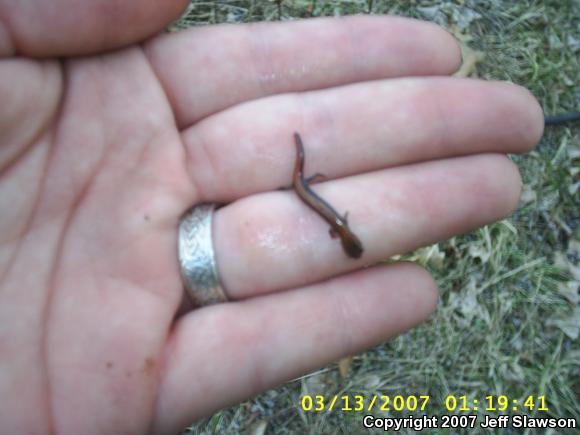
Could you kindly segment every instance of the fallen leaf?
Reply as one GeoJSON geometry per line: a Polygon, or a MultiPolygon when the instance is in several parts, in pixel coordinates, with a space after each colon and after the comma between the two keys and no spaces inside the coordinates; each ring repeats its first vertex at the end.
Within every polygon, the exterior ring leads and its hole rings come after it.
{"type": "Polygon", "coordinates": [[[461,44],[461,49],[463,60],[463,62],[460,68],[453,76],[460,77],[476,76],[476,67],[478,63],[482,61],[485,57],[484,53],[479,51],[474,50],[464,44],[461,44]]]}
{"type": "Polygon", "coordinates": [[[525,204],[536,201],[537,197],[536,191],[528,184],[524,184],[523,190],[520,197],[520,202],[521,204],[525,204]]]}
{"type": "Polygon", "coordinates": [[[573,340],[577,339],[580,334],[580,307],[576,307],[569,315],[564,317],[553,319],[548,319],[546,322],[547,325],[557,327],[564,332],[567,336],[573,340]]]}
{"type": "Polygon", "coordinates": [[[341,359],[338,364],[340,374],[343,379],[347,377],[353,362],[353,356],[348,356],[341,359]]]}
{"type": "Polygon", "coordinates": [[[248,428],[248,432],[246,432],[250,435],[264,435],[267,427],[267,421],[262,420],[254,423],[248,428]]]}

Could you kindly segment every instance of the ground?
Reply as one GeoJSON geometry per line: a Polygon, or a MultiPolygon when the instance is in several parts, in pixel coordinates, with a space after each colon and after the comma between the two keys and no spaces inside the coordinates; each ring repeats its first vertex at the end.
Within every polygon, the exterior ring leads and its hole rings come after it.
{"type": "MultiPolygon", "coordinates": [[[[363,412],[336,411],[319,413],[303,411],[300,406],[303,395],[322,393],[326,395],[429,395],[433,405],[427,415],[444,413],[446,398],[465,396],[472,407],[474,398],[484,403],[486,395],[505,396],[522,404],[530,394],[536,398],[534,409],[525,412],[532,416],[575,417],[580,424],[580,294],[580,226],[580,131],[579,124],[547,128],[541,143],[531,153],[511,158],[519,165],[525,185],[519,209],[509,219],[404,256],[429,267],[442,291],[439,307],[431,321],[394,340],[289,383],[192,425],[186,433],[360,433],[363,412]],[[541,411],[538,396],[544,396],[548,411],[541,411]]],[[[516,1],[505,0],[407,1],[292,1],[242,0],[209,2],[193,1],[189,11],[170,30],[213,23],[295,19],[303,17],[366,13],[408,16],[434,21],[451,31],[464,45],[465,65],[460,74],[479,78],[509,80],[529,88],[537,97],[548,114],[580,109],[580,3],[576,0],[516,1]]],[[[470,414],[505,415],[507,411],[484,412],[481,406],[470,414]]],[[[505,399],[496,398],[494,406],[500,410],[505,399]]],[[[450,433],[442,430],[431,433],[450,433]]]]}

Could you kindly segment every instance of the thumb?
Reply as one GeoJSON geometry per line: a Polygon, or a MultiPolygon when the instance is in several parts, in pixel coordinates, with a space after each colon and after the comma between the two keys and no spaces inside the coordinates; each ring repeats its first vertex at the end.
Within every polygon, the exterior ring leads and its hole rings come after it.
{"type": "Polygon", "coordinates": [[[0,57],[19,55],[39,57],[89,54],[119,47],[142,40],[157,33],[179,15],[189,0],[93,0],[89,1],[67,0],[46,0],[26,1],[0,0],[0,57]]]}

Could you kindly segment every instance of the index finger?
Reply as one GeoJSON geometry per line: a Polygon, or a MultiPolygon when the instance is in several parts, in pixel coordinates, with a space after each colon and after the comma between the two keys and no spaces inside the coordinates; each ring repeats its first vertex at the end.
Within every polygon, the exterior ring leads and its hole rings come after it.
{"type": "Polygon", "coordinates": [[[343,18],[319,18],[293,22],[211,26],[159,37],[146,44],[146,51],[174,109],[178,127],[184,128],[209,115],[238,103],[278,93],[306,91],[362,81],[413,75],[446,75],[456,70],[460,62],[460,50],[454,38],[443,29],[431,23],[398,17],[374,16],[352,16],[343,18]]]}

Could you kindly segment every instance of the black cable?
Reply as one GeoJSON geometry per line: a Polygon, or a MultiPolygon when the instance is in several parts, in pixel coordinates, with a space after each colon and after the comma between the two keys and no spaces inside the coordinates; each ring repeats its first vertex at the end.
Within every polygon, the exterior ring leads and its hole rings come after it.
{"type": "Polygon", "coordinates": [[[574,112],[565,113],[557,115],[545,116],[545,125],[557,125],[576,121],[580,121],[580,111],[574,112]]]}

